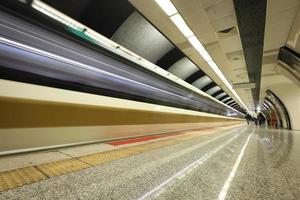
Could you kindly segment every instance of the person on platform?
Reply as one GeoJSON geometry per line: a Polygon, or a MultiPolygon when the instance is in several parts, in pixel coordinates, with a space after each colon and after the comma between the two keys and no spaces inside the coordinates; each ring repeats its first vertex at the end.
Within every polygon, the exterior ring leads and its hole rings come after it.
{"type": "Polygon", "coordinates": [[[250,114],[246,114],[245,117],[245,118],[247,121],[248,126],[252,120],[252,118],[250,114]]]}

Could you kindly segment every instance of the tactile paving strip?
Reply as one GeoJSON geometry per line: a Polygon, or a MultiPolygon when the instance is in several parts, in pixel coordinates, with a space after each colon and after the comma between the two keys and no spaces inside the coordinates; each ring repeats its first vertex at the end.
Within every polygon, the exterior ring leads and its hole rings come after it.
{"type": "Polygon", "coordinates": [[[113,150],[106,153],[108,153],[114,156],[121,158],[127,157],[138,154],[139,152],[126,148],[127,149],[121,149],[113,150]]]}
{"type": "Polygon", "coordinates": [[[0,172],[0,192],[6,190],[14,188],[27,184],[39,181],[47,178],[46,176],[37,169],[34,167],[25,167],[27,168],[22,168],[8,171],[2,172],[0,172]]]}
{"type": "Polygon", "coordinates": [[[57,176],[68,173],[80,170],[91,166],[79,160],[75,159],[69,159],[67,160],[57,161],[49,163],[43,164],[36,166],[39,169],[48,176],[51,177],[57,176]]]}
{"type": "Polygon", "coordinates": [[[107,152],[100,152],[102,153],[97,153],[85,156],[79,157],[80,160],[84,161],[84,162],[94,166],[95,165],[97,165],[111,161],[119,159],[119,157],[113,155],[107,152]]]}
{"type": "Polygon", "coordinates": [[[129,147],[127,148],[132,151],[136,151],[140,153],[146,152],[152,150],[153,148],[151,146],[143,144],[144,145],[140,145],[129,147]]]}
{"type": "Polygon", "coordinates": [[[147,145],[151,146],[151,149],[156,149],[162,147],[164,147],[166,145],[162,142],[158,141],[156,142],[155,142],[147,144],[147,145]]]}

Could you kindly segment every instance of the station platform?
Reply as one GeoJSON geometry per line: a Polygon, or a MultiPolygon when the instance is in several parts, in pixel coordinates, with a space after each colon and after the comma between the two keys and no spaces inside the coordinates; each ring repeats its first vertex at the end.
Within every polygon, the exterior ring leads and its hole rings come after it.
{"type": "Polygon", "coordinates": [[[160,135],[150,136],[72,147],[0,157],[0,199],[210,199],[300,199],[300,144],[299,132],[267,129],[244,125],[218,127],[160,135]]]}

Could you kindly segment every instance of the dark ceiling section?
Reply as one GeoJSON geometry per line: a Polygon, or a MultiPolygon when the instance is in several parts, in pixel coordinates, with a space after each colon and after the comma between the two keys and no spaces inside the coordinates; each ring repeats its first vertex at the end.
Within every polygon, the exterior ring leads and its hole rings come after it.
{"type": "Polygon", "coordinates": [[[232,107],[238,110],[241,110],[240,106],[236,105],[233,105],[232,107]]]}
{"type": "Polygon", "coordinates": [[[233,102],[234,104],[234,100],[232,99],[227,102],[225,103],[230,106],[233,102]]]}
{"type": "Polygon", "coordinates": [[[201,90],[205,92],[209,90],[211,88],[218,85],[215,84],[217,83],[212,82],[210,83],[201,89],[201,90]]]}
{"type": "Polygon", "coordinates": [[[231,106],[233,107],[238,106],[238,105],[235,101],[231,106]]]}
{"type": "Polygon", "coordinates": [[[221,101],[226,98],[230,96],[226,94],[226,95],[218,99],[220,101],[221,101]]]}
{"type": "Polygon", "coordinates": [[[233,108],[239,111],[244,114],[246,114],[246,113],[243,109],[239,108],[233,108]]]}
{"type": "Polygon", "coordinates": [[[225,101],[223,103],[227,104],[227,102],[232,101],[232,98],[230,98],[225,101]]]}
{"type": "Polygon", "coordinates": [[[126,0],[75,0],[77,1],[71,0],[44,0],[44,2],[75,19],[85,25],[89,27],[103,35],[110,38],[114,33],[127,18],[130,15],[135,11],[134,7],[126,0]]]}
{"type": "Polygon", "coordinates": [[[234,107],[235,109],[245,114],[247,113],[245,110],[240,107],[234,107]]]}
{"type": "Polygon", "coordinates": [[[198,71],[192,74],[188,77],[185,79],[185,81],[191,84],[197,80],[198,79],[206,75],[203,71],[199,69],[198,71]]]}
{"type": "Polygon", "coordinates": [[[232,106],[237,103],[234,101],[231,103],[227,105],[232,106]]]}
{"type": "Polygon", "coordinates": [[[257,107],[259,104],[259,96],[261,76],[262,59],[263,53],[264,36],[265,24],[267,0],[233,0],[235,9],[236,16],[237,20],[242,44],[249,77],[249,82],[255,82],[256,87],[252,89],[252,94],[254,103],[257,107]]]}
{"type": "Polygon", "coordinates": [[[85,11],[89,6],[91,4],[92,0],[76,0],[76,3],[73,2],[75,1],[69,0],[44,0],[42,1],[60,11],[69,16],[73,18],[78,19],[82,16],[85,11]]]}
{"type": "Polygon", "coordinates": [[[220,94],[224,92],[222,89],[218,91],[211,95],[211,96],[215,97],[220,94]]]}
{"type": "Polygon", "coordinates": [[[186,56],[176,47],[174,48],[166,54],[159,60],[157,61],[156,65],[157,65],[162,68],[166,70],[168,69],[175,63],[179,60],[183,58],[184,57],[186,56]]]}

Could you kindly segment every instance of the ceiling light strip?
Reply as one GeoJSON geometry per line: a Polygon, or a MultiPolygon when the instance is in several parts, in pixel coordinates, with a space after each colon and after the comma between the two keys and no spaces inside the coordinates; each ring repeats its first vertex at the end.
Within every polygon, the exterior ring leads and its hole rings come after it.
{"type": "Polygon", "coordinates": [[[174,15],[170,17],[170,18],[174,24],[175,24],[185,37],[188,37],[186,38],[193,36],[194,34],[180,14],[178,14],[178,13],[174,15]]]}
{"type": "Polygon", "coordinates": [[[209,54],[198,39],[193,32],[189,27],[183,18],[179,13],[173,3],[169,0],[155,0],[155,1],[165,13],[169,16],[171,20],[181,32],[188,40],[190,43],[202,57],[208,64],[218,76],[225,84],[238,100],[246,109],[248,112],[249,110],[239,96],[232,87],[231,83],[229,82],[220,69],[210,56],[209,54]]]}
{"type": "Polygon", "coordinates": [[[168,16],[171,16],[179,12],[177,10],[171,1],[167,0],[155,0],[160,6],[168,16]]]}

